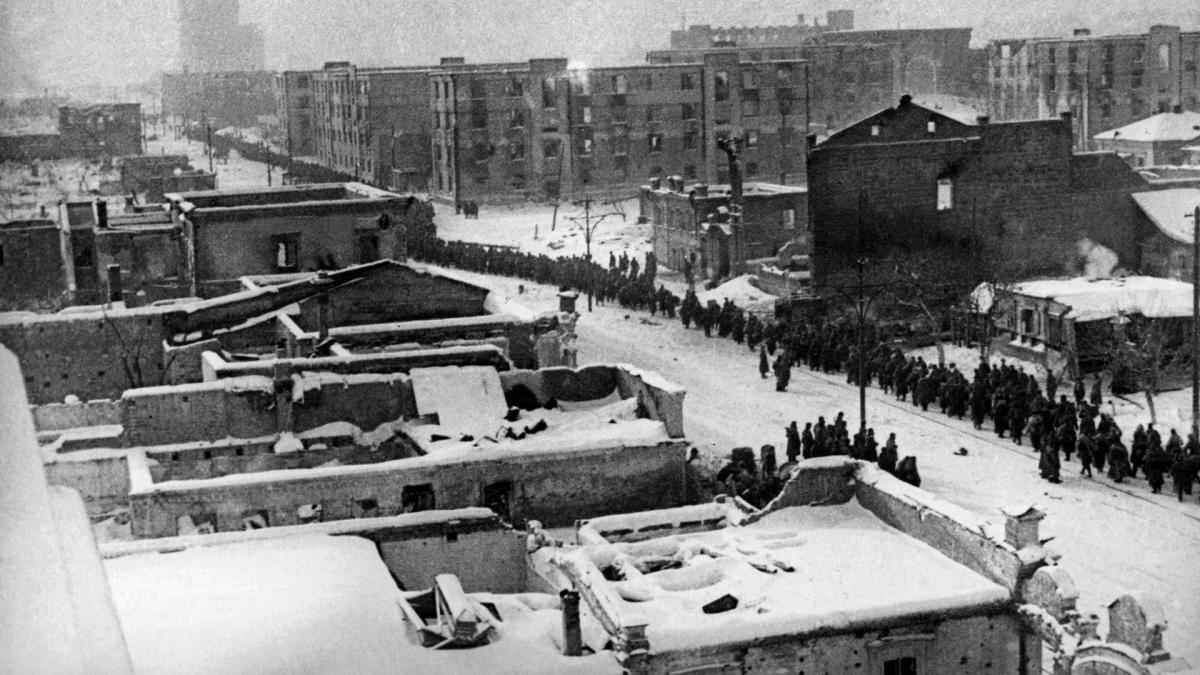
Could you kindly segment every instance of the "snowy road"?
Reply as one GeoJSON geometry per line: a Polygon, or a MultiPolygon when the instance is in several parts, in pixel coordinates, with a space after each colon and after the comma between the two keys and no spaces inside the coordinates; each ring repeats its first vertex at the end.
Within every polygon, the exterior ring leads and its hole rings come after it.
{"type": "MultiPolygon", "coordinates": [[[[1162,603],[1170,623],[1165,638],[1169,651],[1200,665],[1200,505],[1195,497],[1180,505],[1171,494],[1152,495],[1141,478],[1119,486],[1100,476],[1090,479],[1078,476],[1078,462],[1063,463],[1063,483],[1055,486],[1038,478],[1037,458],[1029,449],[972,428],[969,421],[952,420],[935,412],[924,413],[873,388],[867,388],[868,418],[881,443],[889,432],[896,432],[901,454],[917,456],[924,488],[989,519],[1000,520],[1002,506],[1036,503],[1049,513],[1042,525],[1042,537],[1055,537],[1049,547],[1063,554],[1063,562],[1080,586],[1080,611],[1103,613],[1105,604],[1131,589],[1148,591],[1162,603]],[[952,454],[959,447],[968,448],[967,457],[952,454]]],[[[685,430],[707,459],[718,462],[735,446],[775,445],[782,456],[785,425],[794,419],[802,425],[822,414],[829,421],[842,410],[853,428],[858,422],[858,393],[840,374],[826,375],[796,367],[787,393],[774,392],[774,381],[759,378],[756,355],[724,338],[705,339],[700,331],[683,329],[679,323],[613,307],[600,307],[588,314],[580,298],[583,315],[579,323],[580,363],[625,362],[657,371],[686,388],[685,430]],[[647,325],[642,319],[654,320],[662,325],[647,325]]],[[[526,293],[519,301],[543,310],[555,306],[553,289],[526,283],[526,293]]],[[[479,279],[513,294],[521,281],[481,275],[479,279]]]]}

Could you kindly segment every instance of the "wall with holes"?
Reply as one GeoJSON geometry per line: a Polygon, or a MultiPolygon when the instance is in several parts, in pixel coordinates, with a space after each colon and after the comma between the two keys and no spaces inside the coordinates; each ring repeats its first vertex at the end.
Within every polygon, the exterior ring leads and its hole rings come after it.
{"type": "Polygon", "coordinates": [[[302,507],[317,505],[320,520],[335,520],[360,517],[366,501],[375,515],[388,516],[407,511],[488,506],[504,511],[515,524],[533,518],[551,526],[567,526],[584,517],[679,506],[684,503],[685,441],[668,441],[653,446],[583,449],[523,454],[479,451],[476,456],[445,463],[425,457],[367,466],[325,468],[282,473],[237,475],[218,479],[152,483],[143,453],[129,454],[134,537],[147,538],[180,535],[179,519],[194,512],[211,520],[216,531],[242,530],[245,514],[264,513],[269,526],[301,524],[315,513],[302,507]]]}
{"type": "Polygon", "coordinates": [[[82,400],[117,397],[128,388],[163,384],[166,380],[159,308],[147,308],[116,312],[99,311],[48,315],[11,314],[0,316],[0,341],[18,356],[31,405],[62,402],[66,396],[73,395],[82,400]]]}
{"type": "MultiPolygon", "coordinates": [[[[1005,613],[938,620],[897,621],[895,625],[839,634],[766,638],[753,645],[730,645],[689,650],[685,652],[654,653],[650,659],[648,673],[707,672],[786,672],[798,675],[911,675],[931,673],[953,673],[957,675],[991,675],[1041,672],[1034,665],[1026,665],[1033,670],[1022,670],[1020,622],[1005,613]]],[[[1040,654],[1030,657],[1033,664],[1040,663],[1040,654]]]]}

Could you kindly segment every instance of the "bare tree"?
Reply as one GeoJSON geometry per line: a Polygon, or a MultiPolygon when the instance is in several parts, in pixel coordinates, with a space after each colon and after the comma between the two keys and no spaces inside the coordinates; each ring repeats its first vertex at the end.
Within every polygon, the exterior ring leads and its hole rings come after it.
{"type": "Polygon", "coordinates": [[[1152,422],[1157,422],[1155,394],[1180,385],[1197,355],[1191,353],[1187,322],[1173,319],[1152,319],[1139,314],[1122,314],[1114,319],[1111,332],[1106,336],[1106,342],[1099,345],[1105,353],[1108,367],[1112,374],[1114,393],[1130,393],[1140,389],[1145,396],[1152,422]]]}

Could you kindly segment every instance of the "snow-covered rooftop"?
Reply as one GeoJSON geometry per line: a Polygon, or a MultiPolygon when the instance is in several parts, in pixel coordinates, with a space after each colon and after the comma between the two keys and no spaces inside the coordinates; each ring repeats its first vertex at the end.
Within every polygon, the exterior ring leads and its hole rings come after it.
{"type": "MultiPolygon", "coordinates": [[[[1052,300],[1071,307],[1065,316],[1081,323],[1111,318],[1121,315],[1138,314],[1150,318],[1190,317],[1192,313],[1192,285],[1175,280],[1143,276],[1131,276],[1122,278],[1100,279],[1085,278],[1041,280],[1018,283],[1004,290],[1011,293],[1052,300]]],[[[992,303],[993,291],[989,284],[982,284],[971,294],[978,312],[988,312],[992,303]]]]}
{"type": "Polygon", "coordinates": [[[784,508],[750,525],[698,533],[669,536],[638,543],[589,546],[586,551],[600,564],[621,556],[679,557],[685,561],[682,567],[628,576],[622,581],[610,582],[618,604],[617,611],[648,622],[647,637],[655,651],[671,651],[835,628],[850,630],[883,620],[923,613],[999,605],[1011,599],[1007,589],[959,564],[929,546],[890,527],[856,501],[841,505],[784,508]],[[727,594],[738,599],[736,609],[710,615],[701,611],[704,605],[727,594]]]}
{"type": "Polygon", "coordinates": [[[1133,193],[1132,197],[1143,212],[1158,228],[1165,235],[1181,243],[1192,244],[1195,225],[1189,217],[1200,204],[1200,188],[1175,188],[1165,190],[1133,193]]]}
{"type": "Polygon", "coordinates": [[[405,658],[402,615],[398,605],[400,593],[371,541],[362,538],[315,535],[209,548],[194,548],[168,554],[151,553],[105,560],[105,569],[136,673],[306,673],[392,673],[405,658]]]}
{"type": "Polygon", "coordinates": [[[1170,112],[1160,113],[1118,128],[1099,133],[1093,137],[1097,140],[1120,140],[1150,142],[1173,141],[1191,141],[1200,137],[1200,113],[1185,110],[1180,112],[1170,112]]]}

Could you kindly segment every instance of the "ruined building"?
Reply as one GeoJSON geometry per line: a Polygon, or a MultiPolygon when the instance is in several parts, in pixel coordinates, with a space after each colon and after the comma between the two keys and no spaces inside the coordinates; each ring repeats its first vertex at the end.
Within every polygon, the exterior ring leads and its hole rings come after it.
{"type": "Polygon", "coordinates": [[[1088,29],[1077,29],[1072,36],[994,40],[987,45],[990,116],[998,121],[1055,117],[1064,112],[1071,113],[1074,146],[1082,151],[1095,148],[1092,141],[1096,134],[1121,127],[1156,113],[1170,112],[1178,105],[1184,110],[1200,112],[1200,31],[1181,31],[1178,26],[1154,25],[1144,34],[1093,36],[1088,29]]]}

